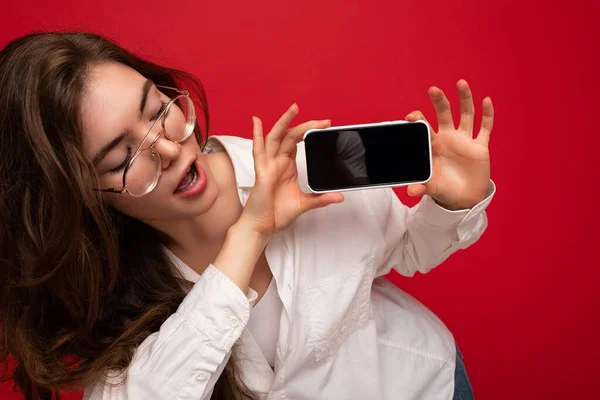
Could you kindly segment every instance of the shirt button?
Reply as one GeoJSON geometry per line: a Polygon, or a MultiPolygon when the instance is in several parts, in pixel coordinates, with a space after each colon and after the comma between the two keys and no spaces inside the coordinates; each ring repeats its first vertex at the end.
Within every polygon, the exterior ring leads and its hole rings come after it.
{"type": "Polygon", "coordinates": [[[239,325],[239,321],[236,317],[232,316],[229,317],[230,325],[232,327],[237,327],[239,325]]]}
{"type": "Polygon", "coordinates": [[[201,371],[197,373],[196,378],[197,381],[200,382],[206,381],[208,378],[208,374],[205,372],[201,371]]]}

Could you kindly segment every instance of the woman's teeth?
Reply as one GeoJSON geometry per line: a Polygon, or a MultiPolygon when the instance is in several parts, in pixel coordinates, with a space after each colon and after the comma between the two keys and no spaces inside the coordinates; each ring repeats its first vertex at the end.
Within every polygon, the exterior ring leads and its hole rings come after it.
{"type": "Polygon", "coordinates": [[[192,164],[186,175],[180,184],[176,191],[181,192],[186,190],[192,186],[197,180],[198,178],[198,174],[194,164],[192,164]]]}

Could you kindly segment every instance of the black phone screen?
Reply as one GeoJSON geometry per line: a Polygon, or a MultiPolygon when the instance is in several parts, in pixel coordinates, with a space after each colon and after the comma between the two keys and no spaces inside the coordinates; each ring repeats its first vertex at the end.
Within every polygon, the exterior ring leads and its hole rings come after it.
{"type": "Polygon", "coordinates": [[[336,190],[366,186],[402,184],[426,181],[431,175],[430,148],[427,126],[422,122],[387,125],[380,125],[358,128],[325,130],[313,132],[307,135],[304,141],[306,155],[308,183],[311,188],[316,191],[336,190]]]}

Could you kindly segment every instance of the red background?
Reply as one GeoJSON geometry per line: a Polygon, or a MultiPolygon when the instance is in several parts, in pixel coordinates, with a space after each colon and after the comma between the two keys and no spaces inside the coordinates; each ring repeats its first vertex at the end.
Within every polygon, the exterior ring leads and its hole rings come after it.
{"type": "MultiPolygon", "coordinates": [[[[410,279],[390,277],[434,310],[452,330],[465,356],[477,399],[582,399],[595,397],[600,353],[597,330],[600,304],[598,246],[597,178],[599,170],[591,156],[600,143],[591,118],[598,117],[600,89],[596,56],[600,36],[595,25],[600,15],[598,2],[586,1],[396,1],[305,0],[301,1],[145,1],[133,4],[111,0],[86,5],[79,1],[62,1],[60,5],[40,0],[5,4],[0,15],[0,46],[29,31],[63,28],[87,29],[108,35],[127,47],[156,61],[193,71],[207,85],[214,133],[251,136],[251,114],[259,115],[269,125],[294,101],[301,107],[300,119],[331,118],[334,124],[372,122],[403,118],[410,110],[421,109],[434,121],[427,95],[428,85],[442,86],[456,105],[455,82],[463,77],[469,80],[479,103],[486,94],[493,97],[497,117],[491,143],[492,175],[499,189],[489,212],[490,226],[483,238],[469,250],[460,253],[428,275],[410,279]]],[[[20,398],[6,385],[0,387],[0,398],[20,398]]],[[[404,190],[397,191],[408,202],[404,190]]]]}

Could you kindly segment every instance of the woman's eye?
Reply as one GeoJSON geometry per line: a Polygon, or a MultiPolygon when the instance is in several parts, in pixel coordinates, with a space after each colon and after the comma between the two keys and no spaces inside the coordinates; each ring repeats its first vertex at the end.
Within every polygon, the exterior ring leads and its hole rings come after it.
{"type": "Polygon", "coordinates": [[[163,102],[161,102],[161,105],[156,113],[152,117],[150,120],[150,121],[154,121],[159,118],[162,112],[163,112],[167,105],[167,103],[163,102]]]}
{"type": "Polygon", "coordinates": [[[127,147],[127,154],[125,158],[121,164],[114,168],[109,171],[111,173],[118,173],[124,170],[128,164],[131,158],[131,147],[127,147]]]}

